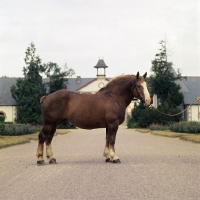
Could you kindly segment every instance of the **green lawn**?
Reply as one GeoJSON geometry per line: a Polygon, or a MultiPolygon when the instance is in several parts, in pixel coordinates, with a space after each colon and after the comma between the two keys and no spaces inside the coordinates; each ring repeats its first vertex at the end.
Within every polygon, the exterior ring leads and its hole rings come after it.
{"type": "Polygon", "coordinates": [[[169,130],[158,130],[142,129],[139,128],[135,130],[142,133],[148,133],[156,135],[168,137],[179,138],[184,140],[191,141],[196,143],[200,143],[200,134],[183,133],[173,132],[169,130]]]}
{"type": "MultiPolygon", "coordinates": [[[[27,143],[31,141],[32,140],[38,140],[38,134],[39,132],[31,134],[16,136],[0,136],[0,148],[2,148],[14,145],[27,143]]],[[[57,129],[55,135],[55,137],[58,133],[60,135],[65,134],[71,131],[67,130],[68,129],[57,129]]]]}

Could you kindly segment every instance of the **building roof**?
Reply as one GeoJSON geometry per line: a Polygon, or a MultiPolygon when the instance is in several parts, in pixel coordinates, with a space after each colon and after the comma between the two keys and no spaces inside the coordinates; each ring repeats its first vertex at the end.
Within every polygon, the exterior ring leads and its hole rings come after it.
{"type": "Polygon", "coordinates": [[[99,59],[95,67],[94,65],[94,68],[108,68],[108,65],[107,67],[103,59],[99,59]]]}
{"type": "MultiPolygon", "coordinates": [[[[0,106],[14,106],[18,104],[12,96],[10,89],[12,85],[16,85],[16,82],[18,78],[0,78],[0,106]]],[[[77,82],[77,78],[68,78],[67,87],[68,90],[72,91],[76,91],[97,79],[95,78],[80,78],[80,82],[77,82]]],[[[48,82],[49,79],[48,78],[44,78],[43,80],[44,82],[48,82]]]]}
{"type": "MultiPolygon", "coordinates": [[[[189,76],[185,79],[180,80],[182,81],[178,81],[181,83],[179,84],[181,87],[181,91],[184,97],[184,104],[188,104],[187,105],[192,103],[192,102],[196,97],[200,97],[200,76],[195,76],[197,77],[191,76],[189,76]]],[[[195,100],[193,103],[194,104],[198,104],[198,101],[195,100]]]]}
{"type": "Polygon", "coordinates": [[[11,86],[15,85],[16,83],[17,78],[0,78],[0,105],[2,106],[6,106],[17,105],[17,103],[14,98],[13,98],[10,90],[11,86]]]}
{"type": "MultiPolygon", "coordinates": [[[[177,84],[179,84],[181,88],[181,91],[184,97],[184,104],[189,105],[187,104],[191,104],[195,97],[200,97],[200,77],[192,77],[190,76],[186,79],[179,80],[178,79],[177,84]]],[[[16,80],[19,78],[0,78],[0,106],[13,106],[17,105],[16,101],[12,97],[11,91],[10,90],[11,86],[16,84],[16,80]]],[[[79,76],[79,81],[77,81],[77,78],[68,78],[67,89],[71,91],[77,91],[82,88],[94,81],[97,79],[95,78],[80,78],[79,76]]],[[[198,104],[198,102],[194,100],[193,104],[198,104]]],[[[46,79],[44,79],[44,83],[45,82],[49,81],[46,79]]],[[[113,78],[107,78],[107,80],[111,80],[113,78]]]]}
{"type": "Polygon", "coordinates": [[[77,81],[77,78],[68,78],[67,87],[68,90],[72,91],[76,91],[85,86],[86,85],[87,85],[97,79],[95,78],[80,78],[80,82],[77,81]]]}

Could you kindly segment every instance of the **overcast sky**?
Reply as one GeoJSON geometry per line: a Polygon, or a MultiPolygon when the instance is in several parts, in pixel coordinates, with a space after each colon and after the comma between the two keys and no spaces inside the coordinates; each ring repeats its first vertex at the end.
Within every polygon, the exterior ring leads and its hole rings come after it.
{"type": "Polygon", "coordinates": [[[0,76],[19,77],[23,76],[22,70],[25,65],[24,60],[26,49],[32,41],[36,47],[36,54],[39,55],[44,64],[50,61],[55,62],[61,67],[66,63],[71,68],[75,70],[76,76],[87,77],[96,77],[96,71],[95,66],[99,58],[103,58],[108,68],[106,72],[107,77],[112,77],[124,74],[135,74],[138,70],[142,75],[147,71],[150,75],[151,62],[159,51],[159,41],[167,39],[168,60],[173,62],[175,70],[180,68],[182,75],[200,76],[200,0],[0,0],[0,76]]]}

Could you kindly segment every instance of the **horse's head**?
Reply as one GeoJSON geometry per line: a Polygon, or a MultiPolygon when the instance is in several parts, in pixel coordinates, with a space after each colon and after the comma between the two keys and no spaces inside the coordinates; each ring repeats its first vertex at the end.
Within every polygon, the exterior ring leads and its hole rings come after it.
{"type": "Polygon", "coordinates": [[[142,76],[139,75],[139,72],[138,72],[135,78],[132,90],[133,92],[134,97],[135,97],[141,100],[144,105],[146,106],[150,105],[151,100],[150,97],[147,87],[145,80],[147,73],[147,72],[142,76]]]}

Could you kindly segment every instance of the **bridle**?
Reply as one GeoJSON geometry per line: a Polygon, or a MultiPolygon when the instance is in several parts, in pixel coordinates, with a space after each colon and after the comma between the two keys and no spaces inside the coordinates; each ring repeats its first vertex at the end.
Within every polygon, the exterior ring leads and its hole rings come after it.
{"type": "MultiPolygon", "coordinates": [[[[131,89],[132,94],[134,90],[135,87],[136,89],[136,91],[139,97],[138,99],[140,99],[143,103],[144,100],[141,96],[139,92],[138,93],[137,83],[137,79],[135,79],[133,83],[133,85],[131,89]]],[[[134,98],[134,97],[133,96],[133,98],[134,98]]]]}

